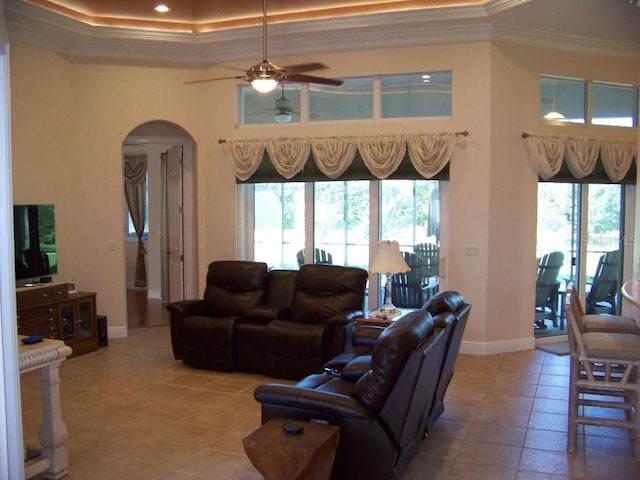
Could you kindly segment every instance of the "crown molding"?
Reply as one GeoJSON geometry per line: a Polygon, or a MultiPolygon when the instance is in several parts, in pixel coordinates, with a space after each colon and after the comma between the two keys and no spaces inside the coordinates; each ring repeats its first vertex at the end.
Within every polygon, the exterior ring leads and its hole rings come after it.
{"type": "MultiPolygon", "coordinates": [[[[600,53],[606,55],[640,58],[640,44],[629,44],[501,24],[495,15],[530,2],[530,0],[496,0],[479,6],[447,7],[435,9],[321,19],[297,23],[279,23],[268,26],[268,56],[272,58],[281,56],[344,51],[365,49],[495,40],[579,52],[600,53]]],[[[245,60],[258,60],[262,51],[262,28],[257,26],[200,33],[186,33],[111,27],[92,26],[18,0],[5,0],[4,14],[10,39],[42,47],[79,60],[89,58],[93,60],[138,62],[196,67],[216,63],[245,60]]]]}

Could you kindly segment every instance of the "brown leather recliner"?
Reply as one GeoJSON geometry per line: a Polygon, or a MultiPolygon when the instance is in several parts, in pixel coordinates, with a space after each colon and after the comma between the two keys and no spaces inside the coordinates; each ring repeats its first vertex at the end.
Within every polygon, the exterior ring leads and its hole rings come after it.
{"type": "Polygon", "coordinates": [[[258,305],[263,303],[267,286],[268,276],[267,264],[262,262],[234,261],[215,261],[209,264],[203,300],[188,300],[171,303],[167,307],[171,314],[170,323],[172,346],[175,359],[181,359],[187,365],[210,370],[230,370],[234,369],[235,349],[235,323],[239,318],[258,305]]]}
{"type": "MultiPolygon", "coordinates": [[[[453,376],[455,363],[458,355],[471,306],[464,301],[464,297],[458,291],[442,291],[434,296],[425,304],[424,309],[432,314],[437,327],[448,329],[445,361],[439,374],[437,391],[433,404],[428,406],[428,420],[424,428],[427,433],[444,411],[444,399],[446,391],[453,376]],[[452,313],[453,317],[442,316],[441,313],[452,313]]],[[[362,325],[357,327],[353,334],[351,343],[344,352],[328,361],[325,365],[325,371],[332,375],[357,381],[359,377],[370,368],[371,353],[384,327],[362,325]]]]}
{"type": "Polygon", "coordinates": [[[361,268],[314,264],[306,264],[301,267],[296,279],[294,294],[290,309],[283,315],[267,324],[265,331],[265,373],[276,377],[298,379],[315,372],[321,372],[326,361],[342,352],[350,342],[351,334],[356,325],[356,318],[362,314],[366,284],[368,276],[367,271],[361,268]]]}
{"type": "MultiPolygon", "coordinates": [[[[439,374],[444,358],[447,340],[447,329],[436,327],[430,313],[425,310],[418,310],[396,321],[381,333],[371,353],[370,368],[355,381],[324,373],[307,376],[296,385],[261,384],[254,392],[254,398],[262,404],[262,423],[276,417],[329,423],[340,427],[340,437],[331,478],[335,480],[361,478],[374,480],[396,478],[415,453],[418,441],[422,437],[426,414],[425,403],[432,403],[436,392],[439,374]]],[[[449,312],[441,315],[453,317],[449,312]]]]}

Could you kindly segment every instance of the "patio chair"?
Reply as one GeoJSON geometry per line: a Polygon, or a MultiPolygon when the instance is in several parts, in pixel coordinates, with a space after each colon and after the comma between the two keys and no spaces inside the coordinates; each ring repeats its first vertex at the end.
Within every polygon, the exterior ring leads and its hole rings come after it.
{"type": "Polygon", "coordinates": [[[431,242],[424,242],[414,245],[413,252],[423,260],[424,285],[426,286],[427,297],[430,298],[438,292],[439,288],[439,246],[431,242]]]}
{"type": "Polygon", "coordinates": [[[557,277],[564,260],[564,253],[556,251],[544,255],[539,261],[536,282],[535,314],[535,318],[534,322],[537,328],[546,328],[545,320],[549,319],[552,320],[554,328],[558,326],[558,302],[560,283],[557,277]]]}
{"type": "Polygon", "coordinates": [[[620,265],[620,250],[615,250],[604,254],[600,257],[591,288],[586,297],[586,313],[591,314],[606,313],[613,314],[617,314],[617,298],[619,291],[620,265]]]}
{"type": "MultiPolygon", "coordinates": [[[[332,254],[322,249],[316,248],[314,249],[313,264],[320,264],[329,265],[333,264],[332,254]]],[[[299,267],[306,263],[305,250],[303,249],[297,253],[297,260],[299,267]]]]}
{"type": "Polygon", "coordinates": [[[420,256],[410,252],[401,252],[405,261],[410,268],[408,272],[397,273],[392,276],[392,293],[393,303],[396,307],[405,308],[421,308],[427,300],[426,291],[427,287],[424,283],[425,274],[424,265],[424,261],[420,256]]]}
{"type": "Polygon", "coordinates": [[[640,336],[634,334],[605,332],[588,332],[584,330],[583,317],[576,302],[577,296],[575,290],[569,289],[565,297],[565,310],[567,315],[569,340],[571,354],[568,417],[567,452],[574,453],[577,448],[578,425],[585,425],[628,429],[632,438],[634,457],[640,461],[640,385],[638,376],[640,365],[640,336]],[[615,411],[622,411],[621,415],[615,411]]]}

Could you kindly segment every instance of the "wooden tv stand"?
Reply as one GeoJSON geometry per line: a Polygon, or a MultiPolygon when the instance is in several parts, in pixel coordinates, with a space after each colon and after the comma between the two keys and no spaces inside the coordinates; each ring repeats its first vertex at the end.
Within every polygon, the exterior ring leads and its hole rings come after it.
{"type": "Polygon", "coordinates": [[[40,335],[46,338],[62,340],[73,350],[72,357],[97,350],[99,346],[96,317],[96,293],[88,292],[68,293],[67,284],[43,284],[30,287],[18,287],[16,291],[18,320],[18,331],[20,335],[31,336],[40,335]]]}

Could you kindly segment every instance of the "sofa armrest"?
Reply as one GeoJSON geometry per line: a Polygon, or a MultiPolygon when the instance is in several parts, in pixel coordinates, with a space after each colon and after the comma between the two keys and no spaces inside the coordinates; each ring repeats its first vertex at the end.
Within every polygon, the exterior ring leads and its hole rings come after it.
{"type": "Polygon", "coordinates": [[[214,312],[210,303],[202,299],[194,299],[192,300],[186,300],[174,302],[168,305],[167,308],[172,315],[172,317],[176,315],[183,318],[196,315],[203,316],[213,316],[214,312]]]}
{"type": "Polygon", "coordinates": [[[254,393],[254,397],[260,404],[268,404],[300,410],[304,410],[324,415],[368,419],[371,415],[370,411],[351,397],[346,395],[297,387],[288,385],[272,384],[264,384],[257,387],[254,393]]]}
{"type": "Polygon", "coordinates": [[[327,319],[326,323],[331,326],[344,326],[353,323],[355,323],[357,318],[363,316],[363,312],[359,310],[355,311],[351,311],[339,313],[332,316],[327,319]]]}
{"type": "Polygon", "coordinates": [[[194,315],[213,316],[213,311],[209,302],[201,299],[193,299],[174,302],[167,305],[167,309],[170,313],[170,329],[172,349],[175,359],[181,359],[182,355],[181,348],[183,324],[186,317],[194,315]]]}

